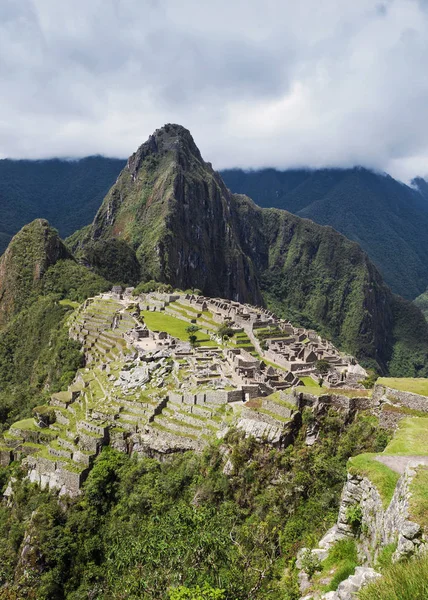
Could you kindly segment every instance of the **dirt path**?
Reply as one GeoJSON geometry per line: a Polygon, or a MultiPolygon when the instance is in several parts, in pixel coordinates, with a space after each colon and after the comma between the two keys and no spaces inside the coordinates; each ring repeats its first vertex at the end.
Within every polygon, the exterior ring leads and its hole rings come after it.
{"type": "Polygon", "coordinates": [[[412,462],[412,466],[428,465],[428,456],[394,456],[380,455],[375,457],[376,460],[384,464],[394,471],[400,474],[403,474],[407,466],[412,462]]]}

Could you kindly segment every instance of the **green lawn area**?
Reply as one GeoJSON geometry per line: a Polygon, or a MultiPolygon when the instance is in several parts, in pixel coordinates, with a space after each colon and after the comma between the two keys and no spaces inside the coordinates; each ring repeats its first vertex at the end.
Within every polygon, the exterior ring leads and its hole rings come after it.
{"type": "Polygon", "coordinates": [[[12,425],[10,429],[23,430],[38,431],[42,430],[35,424],[34,418],[29,418],[17,422],[12,425]]]}
{"type": "Polygon", "coordinates": [[[428,396],[428,378],[379,378],[376,383],[381,385],[395,389],[401,391],[405,391],[426,396],[428,396]]]}
{"type": "Polygon", "coordinates": [[[413,455],[428,455],[428,417],[423,418],[418,417],[416,418],[407,418],[400,421],[398,430],[384,451],[384,454],[413,455]]]}
{"type": "Polygon", "coordinates": [[[79,303],[78,302],[67,299],[63,299],[59,301],[59,304],[65,306],[69,306],[74,309],[78,307],[79,305],[79,303]]]}
{"type": "Polygon", "coordinates": [[[300,381],[302,382],[305,387],[314,387],[325,390],[327,388],[320,388],[319,384],[313,380],[310,376],[299,376],[300,381]]]}
{"type": "MultiPolygon", "coordinates": [[[[427,433],[428,429],[428,418],[405,418],[399,423],[399,427],[393,438],[384,450],[383,455],[428,455],[427,433]]],[[[374,458],[379,454],[366,453],[350,458],[348,462],[348,470],[352,473],[356,473],[367,477],[377,488],[381,496],[384,507],[387,507],[391,500],[399,475],[388,467],[374,458]]],[[[428,509],[428,471],[420,470],[412,485],[414,489],[413,504],[413,510],[415,514],[428,509]]]]}
{"type": "MultiPolygon", "coordinates": [[[[187,322],[167,314],[159,312],[143,311],[141,313],[148,328],[153,331],[165,331],[173,337],[177,338],[183,341],[188,341],[189,337],[186,331],[190,324],[187,322]]],[[[207,335],[200,331],[199,330],[196,334],[199,343],[208,346],[216,346],[217,344],[210,339],[207,335]]]]}

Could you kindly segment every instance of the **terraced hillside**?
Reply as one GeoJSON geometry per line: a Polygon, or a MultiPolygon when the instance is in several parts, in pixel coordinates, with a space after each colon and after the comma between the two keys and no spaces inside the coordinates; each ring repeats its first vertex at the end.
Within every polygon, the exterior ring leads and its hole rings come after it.
{"type": "MultiPolygon", "coordinates": [[[[77,494],[102,446],[109,445],[125,453],[137,453],[150,456],[164,456],[172,452],[201,449],[213,436],[222,436],[232,423],[250,434],[276,445],[290,443],[300,423],[302,399],[295,389],[305,389],[298,375],[285,367],[263,359],[271,344],[277,344],[279,339],[287,340],[297,352],[307,352],[307,346],[319,347],[322,356],[330,357],[332,373],[342,364],[341,359],[311,333],[293,329],[289,323],[276,318],[272,313],[228,301],[181,294],[149,294],[134,298],[130,289],[124,294],[119,290],[88,299],[74,310],[68,320],[70,336],[82,344],[86,362],[67,391],[53,394],[48,405],[34,408],[34,417],[15,423],[0,441],[1,465],[7,465],[12,458],[24,457],[31,481],[68,494],[77,494]]],[[[307,364],[299,357],[294,364],[316,385],[315,353],[311,349],[307,364]]],[[[283,355],[278,354],[278,362],[283,361],[283,355]]]]}

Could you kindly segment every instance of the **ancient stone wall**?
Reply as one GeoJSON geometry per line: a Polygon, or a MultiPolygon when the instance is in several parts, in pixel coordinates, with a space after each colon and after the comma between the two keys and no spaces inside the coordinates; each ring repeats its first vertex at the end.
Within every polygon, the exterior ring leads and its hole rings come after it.
{"type": "Polygon", "coordinates": [[[419,551],[428,541],[423,534],[419,525],[409,520],[409,485],[415,473],[413,469],[408,467],[397,483],[392,500],[386,509],[383,508],[382,500],[377,489],[369,479],[356,475],[349,474],[343,491],[337,524],[337,533],[341,536],[349,536],[353,534],[352,526],[349,522],[349,508],[359,506],[361,510],[361,532],[358,540],[361,561],[369,566],[373,566],[380,550],[388,544],[397,543],[397,548],[393,558],[397,560],[402,557],[419,551]]]}
{"type": "Polygon", "coordinates": [[[380,384],[376,384],[373,391],[373,401],[380,402],[387,400],[394,403],[398,403],[408,408],[428,413],[428,397],[409,392],[402,391],[387,387],[380,384]]]}

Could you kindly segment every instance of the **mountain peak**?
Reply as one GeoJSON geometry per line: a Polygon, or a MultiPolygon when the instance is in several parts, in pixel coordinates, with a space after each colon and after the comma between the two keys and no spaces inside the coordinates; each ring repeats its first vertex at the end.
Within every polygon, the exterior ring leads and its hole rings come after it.
{"type": "Polygon", "coordinates": [[[175,156],[176,160],[183,166],[189,162],[189,158],[193,157],[199,162],[204,162],[199,150],[195,143],[189,130],[178,124],[166,124],[154,132],[138,149],[128,160],[126,168],[130,171],[134,179],[137,173],[140,168],[143,161],[150,156],[155,156],[159,157],[171,153],[175,156]]]}
{"type": "Polygon", "coordinates": [[[28,298],[33,288],[40,280],[48,268],[59,260],[72,257],[60,238],[57,231],[44,219],[36,219],[21,229],[13,238],[4,254],[0,259],[0,326],[4,325],[10,317],[19,310],[28,298]]]}

